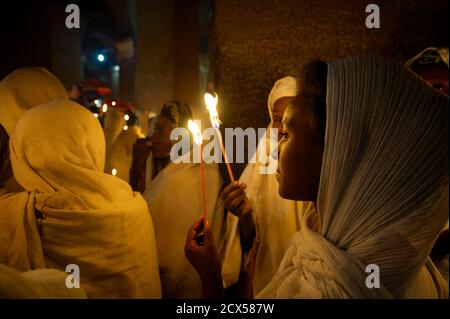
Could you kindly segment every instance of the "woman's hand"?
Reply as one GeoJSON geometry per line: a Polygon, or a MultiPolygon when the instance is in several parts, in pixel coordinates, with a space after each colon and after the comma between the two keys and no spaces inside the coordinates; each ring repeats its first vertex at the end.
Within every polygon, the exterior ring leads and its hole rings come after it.
{"type": "Polygon", "coordinates": [[[185,255],[200,276],[203,286],[203,293],[205,298],[224,298],[224,292],[221,273],[221,262],[217,251],[211,225],[207,220],[205,225],[204,217],[202,215],[189,230],[185,245],[185,255]]]}
{"type": "Polygon", "coordinates": [[[132,163],[135,167],[136,168],[140,169],[145,168],[147,159],[150,154],[151,148],[150,137],[146,137],[144,138],[137,139],[133,146],[133,163],[132,163]]]}
{"type": "Polygon", "coordinates": [[[197,220],[193,226],[189,230],[185,245],[185,256],[196,270],[202,279],[214,275],[221,272],[221,266],[220,259],[218,255],[212,230],[210,223],[206,220],[206,227],[203,216],[197,220]]]}
{"type": "Polygon", "coordinates": [[[234,182],[227,185],[224,189],[222,193],[222,198],[225,208],[236,216],[238,217],[246,215],[252,212],[252,204],[246,195],[245,188],[246,190],[247,185],[243,184],[239,184],[238,182],[234,182]]]}

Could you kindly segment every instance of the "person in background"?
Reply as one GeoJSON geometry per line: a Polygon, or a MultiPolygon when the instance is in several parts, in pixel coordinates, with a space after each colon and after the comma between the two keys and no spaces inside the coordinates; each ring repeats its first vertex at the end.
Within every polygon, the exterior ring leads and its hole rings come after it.
{"type": "MultiPolygon", "coordinates": [[[[168,101],[162,108],[156,120],[153,135],[149,138],[136,141],[131,176],[135,176],[133,188],[142,191],[154,223],[160,273],[162,285],[163,297],[173,299],[198,298],[202,297],[202,288],[200,278],[184,255],[185,233],[202,212],[202,194],[199,163],[192,162],[192,152],[188,150],[182,154],[177,154],[178,159],[188,159],[183,163],[174,163],[170,157],[171,148],[179,140],[171,140],[170,136],[173,129],[178,128],[188,128],[188,120],[192,118],[192,113],[188,105],[177,101],[168,101]]],[[[218,164],[204,164],[206,198],[206,212],[213,223],[217,236],[217,247],[223,247],[223,237],[225,213],[220,198],[220,192],[222,185],[218,164]]],[[[204,157],[205,163],[209,160],[204,157]]]]}
{"type": "MultiPolygon", "coordinates": [[[[301,214],[308,209],[314,209],[310,203],[283,199],[278,193],[278,182],[275,174],[264,174],[260,171],[263,166],[268,166],[269,162],[263,164],[256,160],[257,151],[252,159],[243,172],[238,182],[228,185],[221,194],[226,208],[234,216],[228,216],[233,220],[226,225],[232,225],[234,237],[230,238],[228,242],[229,247],[223,265],[224,280],[227,286],[236,282],[236,272],[244,267],[242,280],[246,281],[245,286],[245,296],[249,297],[260,292],[272,279],[277,270],[294,234],[299,230],[301,214]],[[247,253],[253,245],[252,252],[248,254],[241,265],[241,258],[242,252],[247,253]]],[[[282,123],[283,114],[297,93],[297,86],[295,78],[288,76],[276,81],[268,97],[268,109],[271,121],[268,127],[278,129],[278,134],[273,140],[274,145],[282,138],[284,133],[282,123]]],[[[269,152],[270,134],[259,142],[258,148],[265,147],[266,155],[270,156],[269,152]]]]}

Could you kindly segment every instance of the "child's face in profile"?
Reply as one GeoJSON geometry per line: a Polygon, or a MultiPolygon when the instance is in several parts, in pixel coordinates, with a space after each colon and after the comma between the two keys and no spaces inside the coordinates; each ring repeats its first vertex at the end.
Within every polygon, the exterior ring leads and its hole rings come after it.
{"type": "Polygon", "coordinates": [[[283,116],[283,123],[284,133],[282,138],[279,143],[279,161],[277,175],[277,179],[279,183],[279,193],[283,198],[301,201],[316,201],[320,177],[323,151],[323,147],[319,141],[316,122],[312,114],[298,110],[296,106],[289,106],[283,116]]]}

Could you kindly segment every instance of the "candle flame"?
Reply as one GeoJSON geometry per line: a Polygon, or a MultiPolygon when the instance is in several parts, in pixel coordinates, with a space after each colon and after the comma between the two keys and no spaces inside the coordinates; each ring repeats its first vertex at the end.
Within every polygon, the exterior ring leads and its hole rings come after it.
{"type": "Polygon", "coordinates": [[[221,122],[220,121],[217,110],[218,97],[216,93],[214,97],[213,95],[209,93],[205,93],[204,95],[204,99],[207,110],[209,111],[211,124],[212,124],[213,128],[219,128],[221,122]]]}
{"type": "Polygon", "coordinates": [[[115,176],[116,176],[117,172],[117,171],[114,167],[112,170],[112,175],[115,176]]]}
{"type": "Polygon", "coordinates": [[[191,120],[189,120],[188,123],[188,127],[189,129],[193,135],[195,144],[199,145],[202,144],[202,135],[200,130],[196,124],[191,120]]]}
{"type": "Polygon", "coordinates": [[[104,105],[103,103],[102,110],[104,113],[107,112],[108,106],[106,103],[104,105]]]}

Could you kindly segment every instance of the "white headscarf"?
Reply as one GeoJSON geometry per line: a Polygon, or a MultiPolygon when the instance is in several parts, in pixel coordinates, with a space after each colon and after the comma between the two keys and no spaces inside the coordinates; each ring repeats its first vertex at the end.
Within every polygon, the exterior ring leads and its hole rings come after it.
{"type": "Polygon", "coordinates": [[[18,69],[7,76],[0,82],[0,123],[5,129],[10,136],[16,124],[25,111],[35,106],[55,100],[66,99],[68,98],[65,88],[57,78],[44,68],[31,67],[18,69]]]}
{"type": "Polygon", "coordinates": [[[297,92],[297,84],[295,78],[289,76],[280,79],[276,81],[269,95],[268,100],[268,109],[271,121],[273,121],[273,111],[274,103],[279,99],[285,97],[292,97],[296,96],[297,92]]]}
{"type": "Polygon", "coordinates": [[[448,285],[428,258],[432,245],[448,218],[448,98],[428,86],[411,72],[398,64],[381,58],[359,57],[328,63],[327,94],[327,116],[325,145],[318,199],[319,224],[313,225],[311,216],[303,218],[301,230],[294,236],[294,243],[288,250],[276,276],[258,297],[374,298],[386,298],[433,297],[448,298],[448,285]],[[371,263],[379,266],[381,285],[380,289],[369,289],[365,283],[367,275],[365,267],[371,263]]]}

